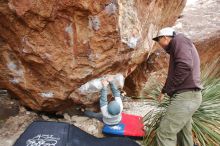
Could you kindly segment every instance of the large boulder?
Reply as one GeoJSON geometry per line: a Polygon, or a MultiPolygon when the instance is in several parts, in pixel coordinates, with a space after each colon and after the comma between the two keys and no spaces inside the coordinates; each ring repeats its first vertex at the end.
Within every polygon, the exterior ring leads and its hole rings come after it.
{"type": "Polygon", "coordinates": [[[59,1],[55,0],[38,0],[34,1],[30,0],[4,0],[0,2],[0,68],[0,87],[7,89],[15,93],[18,97],[23,105],[27,106],[35,110],[46,111],[58,111],[70,105],[77,104],[89,105],[98,102],[98,95],[89,97],[79,94],[77,91],[81,86],[91,80],[107,74],[114,74],[121,73],[126,77],[151,54],[154,43],[151,38],[156,35],[159,29],[163,26],[172,25],[180,14],[185,4],[186,0],[178,0],[174,1],[166,0],[103,0],[63,0],[59,1]]]}
{"type": "MultiPolygon", "coordinates": [[[[186,5],[183,11],[174,25],[175,30],[179,33],[183,33],[193,41],[200,55],[201,62],[202,66],[212,62],[219,59],[220,53],[220,22],[219,24],[220,17],[219,12],[220,14],[220,4],[219,0],[193,0],[191,1],[187,1],[186,5]]],[[[169,56],[164,53],[158,45],[155,46],[152,52],[149,56],[146,61],[141,64],[127,77],[125,82],[126,90],[130,95],[135,96],[140,96],[144,89],[145,84],[148,80],[150,76],[159,74],[163,76],[167,74],[167,69],[169,60],[169,56]]],[[[155,77],[158,81],[162,80],[160,76],[159,77],[155,77]]]]}
{"type": "MultiPolygon", "coordinates": [[[[158,82],[165,79],[165,77],[167,74],[169,59],[169,55],[161,48],[160,48],[155,50],[146,58],[147,59],[140,64],[136,68],[126,79],[125,81],[125,85],[124,89],[127,93],[130,96],[137,97],[141,97],[143,96],[142,93],[145,88],[146,83],[152,76],[159,75],[158,78],[154,77],[155,80],[158,80],[155,82],[158,82]],[[159,77],[162,76],[163,76],[163,78],[159,77]]],[[[150,84],[152,85],[153,84],[149,83],[150,84]]]]}
{"type": "Polygon", "coordinates": [[[220,17],[220,1],[218,0],[195,0],[188,3],[187,4],[184,10],[181,15],[183,16],[179,19],[178,19],[175,25],[175,29],[185,34],[191,39],[192,39],[196,46],[199,52],[202,64],[212,63],[215,59],[219,58],[220,54],[220,21],[219,23],[220,17]]]}

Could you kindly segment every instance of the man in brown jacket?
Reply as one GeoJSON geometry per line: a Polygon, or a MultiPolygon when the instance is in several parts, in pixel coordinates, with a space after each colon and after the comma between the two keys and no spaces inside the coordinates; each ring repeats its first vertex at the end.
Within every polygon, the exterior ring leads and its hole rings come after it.
{"type": "Polygon", "coordinates": [[[159,43],[159,44],[170,56],[168,75],[160,96],[158,97],[160,101],[165,93],[170,96],[171,102],[164,117],[162,119],[159,127],[156,132],[157,136],[157,142],[158,146],[174,146],[178,143],[179,146],[193,146],[192,129],[192,117],[194,113],[199,107],[202,101],[202,97],[201,90],[202,88],[200,78],[200,61],[198,53],[196,49],[191,40],[182,34],[176,34],[173,28],[168,27],[160,30],[157,36],[153,40],[159,43]]]}

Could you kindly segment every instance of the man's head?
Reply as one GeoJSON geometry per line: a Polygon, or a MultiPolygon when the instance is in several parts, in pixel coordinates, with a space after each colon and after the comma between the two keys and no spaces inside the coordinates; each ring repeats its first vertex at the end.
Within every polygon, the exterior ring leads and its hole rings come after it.
{"type": "Polygon", "coordinates": [[[162,48],[166,48],[169,44],[172,39],[175,35],[176,34],[174,29],[170,27],[166,27],[166,28],[161,29],[158,34],[155,38],[152,39],[155,41],[157,41],[162,48]]]}
{"type": "Polygon", "coordinates": [[[108,105],[108,112],[112,115],[118,115],[120,112],[120,106],[118,102],[114,100],[115,101],[111,101],[108,105]]]}

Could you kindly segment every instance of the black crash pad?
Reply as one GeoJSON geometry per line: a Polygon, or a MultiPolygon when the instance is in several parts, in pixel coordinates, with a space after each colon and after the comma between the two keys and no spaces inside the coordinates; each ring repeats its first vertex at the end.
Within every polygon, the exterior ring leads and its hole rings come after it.
{"type": "Polygon", "coordinates": [[[32,123],[28,126],[28,127],[23,133],[17,140],[14,145],[15,146],[140,146],[136,142],[128,138],[122,137],[114,137],[98,138],[91,135],[82,130],[75,126],[71,125],[67,123],[57,122],[37,121],[32,123]]]}

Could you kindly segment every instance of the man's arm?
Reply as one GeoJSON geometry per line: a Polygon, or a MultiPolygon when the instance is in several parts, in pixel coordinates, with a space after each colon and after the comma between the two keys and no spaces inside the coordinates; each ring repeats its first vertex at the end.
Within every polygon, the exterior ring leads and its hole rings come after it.
{"type": "Polygon", "coordinates": [[[121,98],[120,92],[117,88],[115,84],[113,82],[109,82],[110,84],[111,90],[114,97],[117,102],[119,103],[120,107],[120,112],[122,112],[123,108],[123,104],[121,98]]]}
{"type": "Polygon", "coordinates": [[[120,97],[120,92],[117,88],[115,84],[113,82],[109,82],[111,89],[112,92],[114,97],[120,97]]]}
{"type": "Polygon", "coordinates": [[[192,43],[185,39],[181,41],[176,41],[175,44],[174,56],[175,58],[175,67],[174,78],[172,80],[173,87],[176,87],[183,83],[185,80],[190,74],[193,66],[192,49],[192,43]]]}
{"type": "Polygon", "coordinates": [[[108,101],[107,97],[108,91],[107,93],[108,89],[107,87],[109,83],[107,82],[109,81],[103,80],[102,79],[102,83],[103,87],[100,93],[100,106],[103,117],[110,118],[113,116],[109,114],[108,109],[108,101]]]}
{"type": "Polygon", "coordinates": [[[107,93],[108,95],[107,91],[107,87],[106,86],[102,88],[100,94],[100,107],[102,107],[108,104],[107,97],[107,93]]]}
{"type": "Polygon", "coordinates": [[[100,94],[100,106],[103,117],[109,118],[113,117],[109,114],[108,110],[108,106],[107,95],[108,94],[107,89],[108,91],[107,86],[104,86],[101,91],[100,94]]]}

